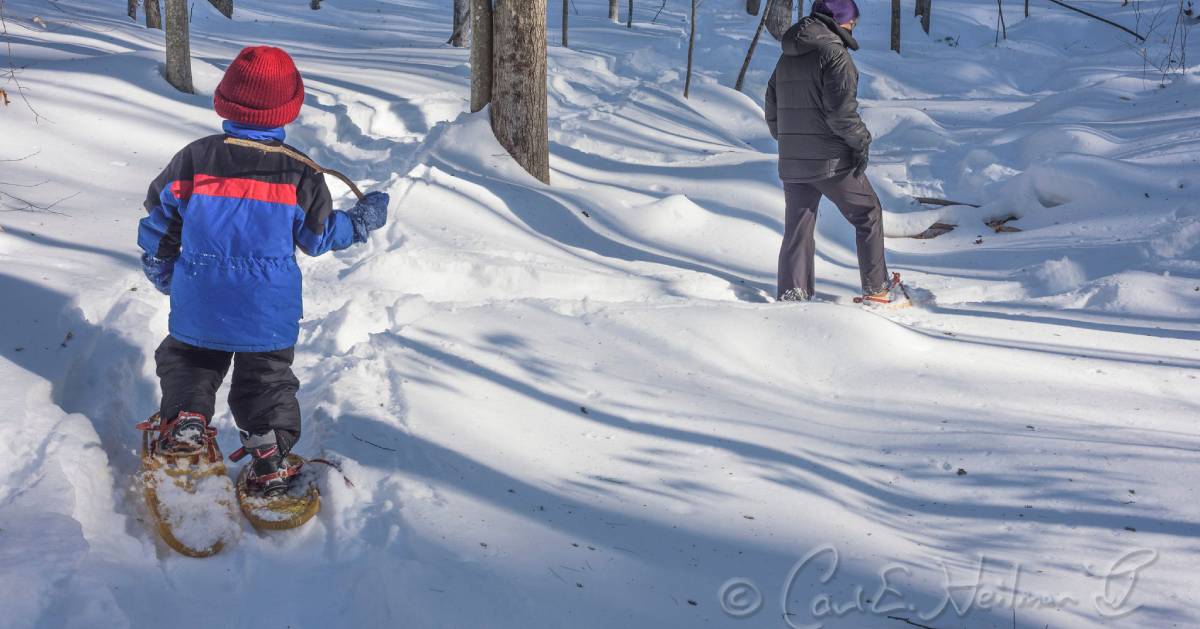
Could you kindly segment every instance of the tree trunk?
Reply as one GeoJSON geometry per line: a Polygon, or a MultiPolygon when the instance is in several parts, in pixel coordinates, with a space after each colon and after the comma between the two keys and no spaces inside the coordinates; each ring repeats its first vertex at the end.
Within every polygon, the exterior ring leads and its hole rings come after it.
{"type": "Polygon", "coordinates": [[[144,9],[147,28],[163,29],[161,11],[159,0],[144,0],[144,9]]]}
{"type": "Polygon", "coordinates": [[[491,0],[472,0],[470,15],[472,35],[470,55],[471,77],[471,112],[478,112],[488,105],[492,98],[493,65],[492,60],[493,17],[491,0]]]}
{"type": "Polygon", "coordinates": [[[453,0],[453,16],[452,33],[448,43],[455,47],[464,47],[467,35],[470,31],[470,4],[469,0],[453,0]]]}
{"type": "Polygon", "coordinates": [[[746,0],[746,10],[748,14],[753,15],[758,15],[761,7],[761,0],[746,0]]]}
{"type": "Polygon", "coordinates": [[[1030,17],[1030,4],[1029,0],[1025,0],[1024,7],[1024,15],[1026,18],[1030,17]]]}
{"type": "Polygon", "coordinates": [[[740,92],[743,87],[746,74],[762,32],[769,16],[774,5],[769,3],[760,20],[758,26],[750,44],[745,58],[735,84],[735,89],[740,92]]]}
{"type": "Polygon", "coordinates": [[[232,19],[233,7],[233,0],[209,0],[210,4],[215,8],[223,15],[227,18],[232,19]]]}
{"type": "Polygon", "coordinates": [[[562,31],[562,40],[561,42],[563,47],[569,47],[569,38],[568,34],[569,26],[569,4],[570,0],[562,0],[562,23],[561,27],[562,31]]]}
{"type": "Polygon", "coordinates": [[[793,0],[767,0],[771,15],[766,24],[766,28],[776,40],[781,40],[784,33],[793,25],[793,0]]]}
{"type": "Polygon", "coordinates": [[[627,23],[627,28],[631,29],[633,24],[633,20],[634,0],[628,0],[627,23]]]}
{"type": "Polygon", "coordinates": [[[686,76],[684,90],[684,98],[689,98],[693,66],[694,48],[696,29],[697,10],[698,0],[691,0],[691,7],[690,28],[686,76]]]}
{"type": "Polygon", "coordinates": [[[930,31],[930,17],[932,0],[916,0],[915,5],[914,17],[920,17],[923,30],[927,35],[930,31]]]}
{"type": "Polygon", "coordinates": [[[165,0],[166,8],[166,80],[180,92],[193,93],[190,52],[189,17],[187,0],[165,0]]]}
{"type": "Polygon", "coordinates": [[[892,0],[891,25],[891,49],[899,54],[901,42],[901,5],[900,0],[892,0]]]}
{"type": "Polygon", "coordinates": [[[609,0],[609,19],[615,23],[619,23],[619,0],[609,0]]]}
{"type": "Polygon", "coordinates": [[[547,0],[496,0],[493,49],[494,74],[492,87],[491,124],[496,138],[525,170],[544,183],[549,183],[549,166],[547,112],[547,65],[546,34],[547,0]]]}
{"type": "Polygon", "coordinates": [[[127,13],[130,19],[136,21],[137,9],[138,4],[138,0],[128,0],[127,5],[127,13]]]}

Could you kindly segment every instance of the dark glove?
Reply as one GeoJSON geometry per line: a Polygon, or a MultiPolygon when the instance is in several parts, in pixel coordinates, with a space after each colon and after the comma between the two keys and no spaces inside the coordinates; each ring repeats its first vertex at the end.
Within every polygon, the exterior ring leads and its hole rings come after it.
{"type": "Polygon", "coordinates": [[[170,288],[175,262],[175,258],[165,259],[155,257],[148,254],[143,254],[141,258],[145,275],[151,282],[157,290],[166,295],[170,295],[170,288]]]}
{"type": "Polygon", "coordinates": [[[869,160],[869,147],[860,151],[854,151],[852,155],[852,161],[854,168],[853,173],[856,178],[861,177],[866,171],[869,160]]]}
{"type": "Polygon", "coordinates": [[[390,198],[387,193],[379,192],[370,192],[347,213],[351,219],[354,230],[354,242],[359,243],[366,242],[370,232],[380,228],[386,224],[387,218],[387,211],[390,198]]]}

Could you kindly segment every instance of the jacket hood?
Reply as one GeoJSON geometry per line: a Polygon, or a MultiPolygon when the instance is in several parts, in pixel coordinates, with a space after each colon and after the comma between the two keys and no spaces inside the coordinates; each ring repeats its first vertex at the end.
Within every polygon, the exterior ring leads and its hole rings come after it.
{"type": "Polygon", "coordinates": [[[801,56],[825,46],[841,44],[852,50],[857,50],[859,45],[850,32],[838,25],[833,18],[822,14],[814,14],[803,18],[784,33],[781,42],[784,55],[793,56],[801,56]]]}

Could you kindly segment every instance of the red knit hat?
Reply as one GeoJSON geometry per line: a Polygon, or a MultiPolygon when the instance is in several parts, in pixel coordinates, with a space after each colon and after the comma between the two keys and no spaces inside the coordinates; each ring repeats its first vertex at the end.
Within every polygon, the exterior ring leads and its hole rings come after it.
{"type": "Polygon", "coordinates": [[[223,118],[242,124],[264,127],[277,127],[286,125],[297,117],[304,98],[303,81],[290,56],[282,49],[266,46],[255,46],[244,48],[229,67],[214,93],[214,110],[223,118]]]}

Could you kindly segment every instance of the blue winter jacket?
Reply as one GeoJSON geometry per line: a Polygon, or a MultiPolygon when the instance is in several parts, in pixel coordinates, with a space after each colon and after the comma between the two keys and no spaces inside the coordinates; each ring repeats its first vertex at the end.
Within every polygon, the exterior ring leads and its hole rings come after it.
{"type": "Polygon", "coordinates": [[[258,129],[225,122],[225,134],[201,138],[182,149],[151,184],[145,205],[149,215],[140,221],[138,244],[148,255],[174,262],[170,286],[170,336],[197,347],[236,352],[268,352],[293,346],[297,341],[302,313],[302,277],[295,258],[295,248],[313,256],[348,247],[353,241],[353,228],[348,214],[332,209],[331,195],[320,173],[290,156],[224,143],[229,136],[279,145],[285,136],[282,128],[258,129]]]}

